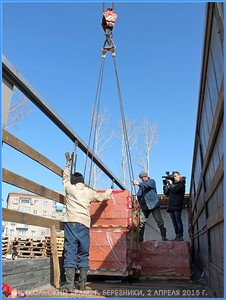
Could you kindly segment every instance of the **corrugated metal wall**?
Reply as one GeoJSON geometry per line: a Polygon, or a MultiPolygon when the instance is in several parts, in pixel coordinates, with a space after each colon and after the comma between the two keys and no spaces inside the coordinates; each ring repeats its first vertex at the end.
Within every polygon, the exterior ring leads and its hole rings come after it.
{"type": "Polygon", "coordinates": [[[219,3],[207,3],[206,10],[206,22],[201,73],[199,99],[193,161],[190,194],[192,205],[192,232],[193,260],[200,268],[211,287],[217,297],[223,297],[224,291],[224,189],[224,86],[224,2],[219,3]]]}

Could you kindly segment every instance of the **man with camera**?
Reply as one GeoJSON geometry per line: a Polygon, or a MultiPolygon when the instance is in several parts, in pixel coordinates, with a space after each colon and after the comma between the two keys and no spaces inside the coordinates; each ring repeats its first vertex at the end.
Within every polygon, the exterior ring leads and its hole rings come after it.
{"type": "Polygon", "coordinates": [[[136,185],[140,188],[139,189],[137,193],[137,197],[140,204],[141,210],[140,220],[139,233],[139,241],[143,241],[145,226],[148,216],[149,218],[149,216],[151,212],[160,230],[161,236],[163,241],[167,241],[166,234],[166,229],[164,226],[164,222],[162,217],[160,208],[160,204],[157,193],[156,184],[154,180],[149,178],[147,172],[143,171],[138,175],[142,182],[135,181],[137,180],[132,180],[132,185],[136,185]]]}
{"type": "Polygon", "coordinates": [[[167,178],[162,182],[164,183],[163,190],[165,195],[169,197],[167,210],[170,214],[176,236],[174,240],[175,241],[183,241],[183,225],[182,221],[181,216],[183,205],[185,190],[185,177],[181,176],[179,172],[175,171],[171,174],[173,175],[163,176],[163,177],[167,178]]]}

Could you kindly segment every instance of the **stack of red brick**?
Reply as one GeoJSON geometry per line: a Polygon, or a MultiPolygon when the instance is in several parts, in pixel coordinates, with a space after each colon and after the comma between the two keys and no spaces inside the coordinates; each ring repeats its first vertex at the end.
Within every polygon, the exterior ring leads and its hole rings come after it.
{"type": "Polygon", "coordinates": [[[191,269],[190,268],[190,252],[189,250],[190,246],[190,242],[166,241],[147,241],[140,243],[141,259],[141,268],[140,275],[152,276],[156,276],[177,277],[190,278],[191,269]]]}
{"type": "Polygon", "coordinates": [[[113,195],[110,200],[99,203],[92,203],[90,208],[91,218],[90,241],[91,239],[90,248],[90,255],[89,260],[90,271],[103,271],[107,270],[113,272],[115,271],[122,276],[126,276],[135,268],[137,268],[139,256],[138,251],[137,219],[138,215],[138,207],[133,200],[128,192],[129,191],[120,191],[113,191],[113,195]]]}

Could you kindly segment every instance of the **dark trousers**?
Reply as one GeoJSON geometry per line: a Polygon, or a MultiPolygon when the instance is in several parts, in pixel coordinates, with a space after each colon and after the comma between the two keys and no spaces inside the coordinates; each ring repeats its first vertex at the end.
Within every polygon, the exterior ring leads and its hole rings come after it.
{"type": "Polygon", "coordinates": [[[161,214],[160,206],[158,206],[153,209],[149,210],[148,209],[146,210],[143,209],[141,212],[140,217],[140,227],[142,227],[144,226],[146,222],[148,217],[149,217],[149,216],[151,212],[155,220],[157,225],[159,228],[163,226],[164,226],[164,222],[161,214]]]}
{"type": "Polygon", "coordinates": [[[86,268],[88,267],[89,259],[90,237],[89,228],[77,222],[66,222],[64,228],[64,268],[76,268],[74,269],[86,268]]]}
{"type": "Polygon", "coordinates": [[[170,215],[174,228],[175,234],[181,234],[179,235],[183,236],[183,225],[181,217],[181,211],[170,210],[172,211],[170,211],[170,215]]]}

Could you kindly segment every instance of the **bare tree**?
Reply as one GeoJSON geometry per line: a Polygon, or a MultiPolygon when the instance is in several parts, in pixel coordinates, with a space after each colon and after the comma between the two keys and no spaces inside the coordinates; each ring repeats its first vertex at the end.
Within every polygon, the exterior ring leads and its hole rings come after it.
{"type": "Polygon", "coordinates": [[[126,185],[126,180],[127,176],[126,171],[126,167],[128,160],[128,155],[132,154],[131,153],[132,148],[136,145],[136,138],[137,128],[135,125],[135,124],[134,120],[126,120],[126,125],[125,123],[126,129],[126,134],[124,131],[124,127],[121,122],[120,128],[121,130],[121,157],[122,177],[122,181],[124,185],[125,187],[126,185]],[[129,145],[129,149],[127,148],[125,140],[128,140],[129,145]],[[131,152],[129,153],[128,154],[128,149],[131,152]]]}
{"type": "Polygon", "coordinates": [[[139,153],[138,157],[137,157],[136,161],[139,167],[143,170],[144,170],[150,174],[150,151],[158,144],[158,140],[157,136],[158,132],[158,128],[157,124],[152,124],[148,118],[145,118],[142,124],[139,129],[140,137],[140,142],[138,145],[139,149],[138,153],[139,153]],[[144,152],[144,155],[140,154],[144,152]],[[140,149],[141,149],[143,150],[141,152],[140,149]]]}
{"type": "Polygon", "coordinates": [[[5,129],[13,128],[16,127],[21,120],[30,114],[31,110],[30,103],[29,99],[23,95],[21,91],[16,88],[15,88],[13,92],[13,94],[11,100],[9,111],[7,123],[5,127],[5,129]]]}
{"type": "MultiPolygon", "coordinates": [[[[109,147],[108,144],[111,139],[112,139],[113,133],[112,131],[110,134],[106,132],[107,127],[106,126],[109,120],[109,114],[107,108],[105,107],[102,113],[98,115],[96,114],[98,113],[94,112],[93,117],[93,124],[95,124],[93,142],[93,151],[96,156],[101,157],[104,151],[105,150],[109,147]]],[[[93,187],[94,189],[96,188],[96,184],[102,173],[98,167],[94,164],[91,161],[90,170],[90,180],[89,185],[93,187]]]]}

